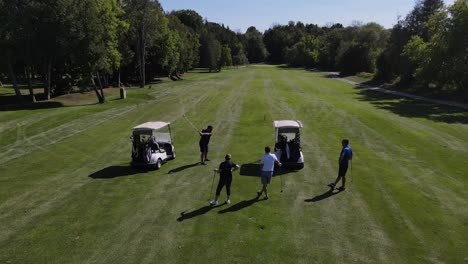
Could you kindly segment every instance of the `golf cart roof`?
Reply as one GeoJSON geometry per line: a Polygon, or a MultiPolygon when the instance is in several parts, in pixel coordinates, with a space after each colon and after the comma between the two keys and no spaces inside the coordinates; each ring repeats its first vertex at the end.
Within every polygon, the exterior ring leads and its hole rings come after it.
{"type": "Polygon", "coordinates": [[[144,130],[156,130],[170,125],[170,123],[168,122],[158,121],[154,121],[152,122],[147,122],[139,125],[133,128],[133,131],[144,130]]]}
{"type": "Polygon", "coordinates": [[[302,128],[303,126],[301,122],[302,121],[296,120],[276,120],[273,122],[274,128],[302,128]]]}

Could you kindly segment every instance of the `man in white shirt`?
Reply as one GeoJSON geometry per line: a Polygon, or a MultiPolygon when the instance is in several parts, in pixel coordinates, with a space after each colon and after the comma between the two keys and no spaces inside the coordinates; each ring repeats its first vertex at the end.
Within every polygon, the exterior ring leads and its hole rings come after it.
{"type": "Polygon", "coordinates": [[[268,145],[266,148],[265,146],[265,154],[262,158],[261,160],[261,164],[263,164],[261,175],[262,190],[257,191],[257,198],[259,198],[264,191],[265,193],[265,199],[269,199],[268,195],[267,186],[271,181],[272,175],[273,177],[274,166],[275,162],[278,166],[281,166],[281,164],[277,158],[275,154],[270,153],[271,149],[268,145]]]}

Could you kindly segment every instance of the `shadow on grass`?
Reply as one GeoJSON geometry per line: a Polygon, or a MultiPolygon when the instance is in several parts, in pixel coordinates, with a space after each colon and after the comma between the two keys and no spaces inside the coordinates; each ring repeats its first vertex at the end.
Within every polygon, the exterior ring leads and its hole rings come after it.
{"type": "Polygon", "coordinates": [[[143,172],[148,172],[148,170],[146,169],[141,169],[133,168],[130,166],[110,166],[108,167],[93,173],[88,176],[89,177],[95,179],[110,179],[119,177],[128,176],[139,174],[143,172]]]}
{"type": "Polygon", "coordinates": [[[185,220],[190,219],[194,217],[202,215],[208,212],[212,209],[216,207],[217,206],[212,206],[208,205],[203,207],[202,207],[193,211],[191,211],[187,213],[185,211],[180,213],[180,217],[176,219],[178,220],[177,221],[181,222],[185,220]]]}
{"type": "Polygon", "coordinates": [[[438,122],[468,124],[468,111],[457,107],[438,104],[430,102],[412,99],[390,94],[359,88],[361,87],[355,87],[359,90],[360,100],[370,102],[378,108],[383,109],[404,117],[417,118],[423,118],[438,122]]]}
{"type": "Polygon", "coordinates": [[[262,166],[261,164],[252,163],[248,163],[246,164],[242,164],[240,168],[240,175],[245,176],[249,176],[260,177],[262,166]]]}
{"type": "Polygon", "coordinates": [[[51,101],[42,102],[40,101],[35,103],[29,102],[28,103],[28,99],[30,102],[30,99],[25,96],[24,97],[25,102],[22,104],[18,101],[15,95],[0,95],[0,111],[9,111],[28,110],[32,110],[45,109],[62,107],[65,106],[61,103],[59,102],[49,102],[51,101]]]}
{"type": "Polygon", "coordinates": [[[306,199],[303,201],[308,202],[318,202],[325,199],[340,193],[340,191],[336,191],[333,189],[329,189],[329,190],[322,194],[309,199],[306,199]]]}
{"type": "MultiPolygon", "coordinates": [[[[262,164],[254,163],[248,163],[246,164],[242,164],[240,168],[240,175],[245,176],[247,176],[260,177],[262,166],[262,164]]],[[[297,170],[285,168],[276,168],[274,172],[274,173],[273,177],[290,173],[296,172],[297,170]]]]}
{"type": "Polygon", "coordinates": [[[265,201],[265,199],[259,199],[257,196],[251,199],[242,201],[218,212],[220,214],[231,212],[235,212],[250,206],[258,202],[265,201]]]}
{"type": "Polygon", "coordinates": [[[201,163],[197,162],[195,163],[186,165],[176,168],[172,169],[168,171],[168,174],[176,173],[192,167],[198,166],[201,163]]]}

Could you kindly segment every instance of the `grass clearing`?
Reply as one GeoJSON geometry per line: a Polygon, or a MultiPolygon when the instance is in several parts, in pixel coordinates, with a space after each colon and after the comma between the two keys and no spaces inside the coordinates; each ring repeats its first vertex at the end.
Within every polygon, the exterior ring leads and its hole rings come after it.
{"type": "Polygon", "coordinates": [[[468,111],[372,93],[314,72],[260,65],[224,71],[217,74],[187,73],[183,82],[166,82],[141,89],[127,89],[127,100],[118,100],[118,93],[110,94],[106,105],[90,104],[74,97],[59,99],[83,105],[33,110],[0,111],[0,263],[213,263],[464,263],[468,257],[463,249],[468,247],[467,175],[468,171],[468,111]],[[254,167],[262,155],[264,146],[273,144],[273,119],[297,119],[303,122],[302,144],[306,162],[303,170],[283,174],[284,192],[280,194],[280,177],[274,177],[270,187],[271,197],[268,201],[254,199],[260,184],[259,177],[234,173],[231,204],[210,208],[208,203],[214,168],[222,161],[225,153],[232,153],[234,162],[254,167]],[[177,157],[157,171],[139,171],[129,168],[131,145],[128,139],[133,126],[151,120],[171,121],[177,157]],[[355,155],[347,190],[332,196],[326,194],[326,184],[336,178],[340,140],[348,137],[355,155]],[[198,136],[183,118],[183,113],[201,129],[209,124],[214,126],[207,167],[199,165],[198,136]]]}

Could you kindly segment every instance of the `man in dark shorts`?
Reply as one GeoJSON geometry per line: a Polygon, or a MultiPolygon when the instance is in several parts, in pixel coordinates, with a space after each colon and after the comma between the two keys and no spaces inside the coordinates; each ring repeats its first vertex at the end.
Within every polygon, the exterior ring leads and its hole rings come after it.
{"type": "Polygon", "coordinates": [[[338,189],[338,190],[343,191],[347,188],[345,186],[346,180],[346,178],[345,178],[349,163],[352,159],[352,150],[350,146],[349,145],[349,140],[347,139],[343,139],[342,142],[342,148],[339,159],[339,169],[338,176],[335,181],[334,183],[331,183],[327,185],[331,188],[335,188],[340,179],[342,180],[342,184],[338,189]]]}
{"type": "Polygon", "coordinates": [[[224,162],[220,163],[219,168],[214,170],[220,174],[219,182],[217,186],[215,199],[209,203],[213,206],[215,206],[218,204],[218,200],[220,195],[220,193],[223,187],[226,186],[227,197],[225,203],[229,204],[230,202],[230,197],[231,191],[230,189],[232,181],[232,171],[236,170],[240,167],[239,166],[231,161],[231,154],[226,154],[224,162]]]}
{"type": "Polygon", "coordinates": [[[199,143],[201,155],[200,154],[201,163],[202,165],[206,165],[205,161],[209,161],[207,157],[208,151],[208,146],[212,133],[213,128],[210,124],[206,129],[204,129],[200,132],[199,133],[201,137],[199,143]]]}

